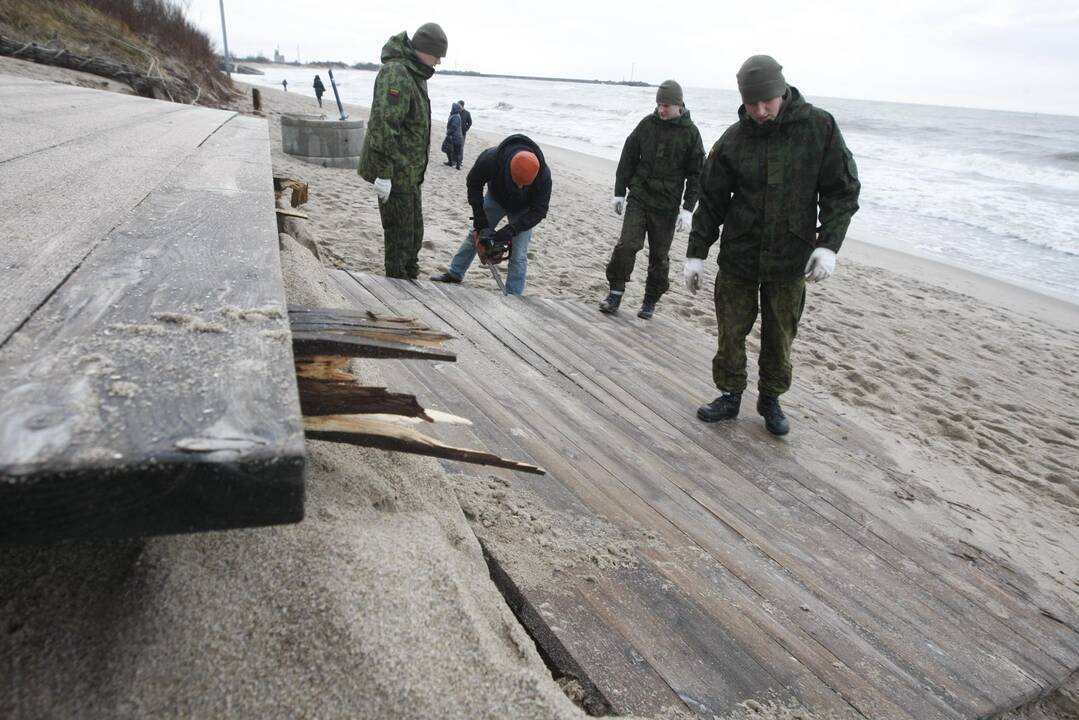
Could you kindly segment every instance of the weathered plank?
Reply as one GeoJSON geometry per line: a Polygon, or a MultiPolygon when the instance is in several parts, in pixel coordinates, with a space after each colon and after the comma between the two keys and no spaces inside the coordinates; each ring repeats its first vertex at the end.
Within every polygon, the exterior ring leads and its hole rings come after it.
{"type": "MultiPolygon", "coordinates": [[[[0,237],[3,243],[4,261],[0,266],[0,305],[6,309],[0,317],[0,347],[113,229],[127,218],[128,214],[185,161],[199,144],[235,115],[231,113],[201,108],[185,108],[169,103],[139,100],[139,113],[147,102],[153,109],[121,125],[103,125],[95,132],[0,163],[0,183],[5,189],[4,211],[0,216],[0,237]]],[[[6,148],[19,143],[18,126],[0,123],[0,145],[6,148]]],[[[0,87],[0,107],[21,101],[7,88],[0,87]]],[[[125,104],[134,100],[126,96],[98,92],[125,104]]],[[[78,114],[67,117],[68,123],[79,126],[78,114]]],[[[258,164],[245,160],[250,167],[258,164]]]]}
{"type": "Polygon", "coordinates": [[[359,385],[353,380],[330,380],[310,378],[299,376],[297,380],[302,414],[306,416],[329,415],[344,415],[362,413],[378,413],[393,414],[411,417],[424,417],[424,410],[413,395],[389,392],[385,387],[359,385]]]}
{"type": "MultiPolygon", "coordinates": [[[[47,284],[8,277],[0,293],[28,318],[0,350],[0,541],[33,542],[73,537],[168,533],[299,521],[303,514],[303,435],[277,245],[266,122],[211,110],[188,109],[193,121],[180,112],[98,141],[121,155],[147,161],[131,164],[98,153],[86,138],[36,154],[53,158],[35,172],[19,169],[42,192],[14,215],[27,233],[16,248],[47,284]],[[60,209],[62,198],[47,199],[45,189],[76,178],[96,177],[97,202],[110,210],[79,217],[80,202],[37,225],[26,214],[60,209]],[[47,251],[31,261],[24,252],[32,246],[47,251]],[[82,149],[107,168],[94,170],[82,149]]],[[[24,161],[0,164],[0,173],[24,161]]]]}
{"type": "Polygon", "coordinates": [[[453,336],[429,328],[404,318],[380,319],[370,317],[365,314],[336,309],[293,306],[289,308],[290,325],[293,333],[293,346],[296,354],[306,356],[335,354],[351,357],[384,358],[406,358],[454,360],[456,354],[443,348],[443,343],[453,336]]]}

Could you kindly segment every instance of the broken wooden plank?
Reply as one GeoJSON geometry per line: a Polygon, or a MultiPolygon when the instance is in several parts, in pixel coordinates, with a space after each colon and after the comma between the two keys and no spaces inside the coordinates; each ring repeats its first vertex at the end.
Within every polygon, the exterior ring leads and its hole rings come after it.
{"type": "Polygon", "coordinates": [[[426,418],[424,410],[413,395],[389,392],[385,387],[359,385],[353,380],[327,380],[298,376],[297,380],[302,414],[306,416],[364,414],[380,413],[422,418],[426,418]]]}
{"type": "Polygon", "coordinates": [[[290,321],[294,327],[309,329],[321,327],[329,330],[386,332],[394,337],[412,337],[425,344],[435,344],[455,338],[445,331],[434,330],[410,317],[379,315],[369,310],[359,311],[341,308],[319,308],[290,305],[289,310],[290,321]]]}
{"type": "Polygon", "coordinates": [[[315,308],[303,306],[289,306],[290,325],[293,331],[293,344],[296,355],[342,355],[352,357],[385,358],[411,358],[454,361],[457,354],[442,349],[443,342],[453,336],[416,323],[412,318],[388,317],[379,318],[368,312],[334,308],[315,308]]]}
{"type": "Polygon", "coordinates": [[[361,358],[379,358],[420,359],[456,361],[456,354],[448,351],[424,349],[405,343],[331,333],[294,331],[291,336],[294,352],[298,355],[339,355],[361,358]]]}
{"type": "Polygon", "coordinates": [[[299,179],[286,176],[273,176],[273,183],[275,196],[279,197],[283,194],[285,190],[291,190],[290,197],[290,204],[293,209],[307,202],[309,195],[309,187],[308,183],[299,179]]]}
{"type": "Polygon", "coordinates": [[[354,374],[345,369],[351,359],[348,357],[333,355],[323,356],[296,356],[295,365],[297,378],[319,379],[340,381],[355,380],[354,374]]]}
{"type": "Polygon", "coordinates": [[[384,418],[371,418],[359,416],[329,416],[309,417],[304,419],[305,434],[310,439],[344,443],[400,452],[424,455],[476,464],[494,466],[534,474],[545,474],[545,470],[537,466],[508,459],[483,451],[450,446],[424,435],[401,423],[384,418]]]}

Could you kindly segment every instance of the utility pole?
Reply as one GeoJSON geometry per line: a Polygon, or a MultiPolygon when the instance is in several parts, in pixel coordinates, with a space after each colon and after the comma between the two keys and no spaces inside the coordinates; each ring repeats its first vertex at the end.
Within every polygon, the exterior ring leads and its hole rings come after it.
{"type": "Polygon", "coordinates": [[[224,0],[219,0],[221,17],[223,43],[224,49],[224,58],[227,77],[231,80],[231,60],[228,48],[224,6],[224,0]]]}

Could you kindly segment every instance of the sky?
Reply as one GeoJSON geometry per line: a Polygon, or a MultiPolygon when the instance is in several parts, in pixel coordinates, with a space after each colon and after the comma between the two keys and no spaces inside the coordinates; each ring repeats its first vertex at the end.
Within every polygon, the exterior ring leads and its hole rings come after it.
{"type": "MultiPolygon", "coordinates": [[[[403,30],[411,35],[423,22],[438,22],[450,40],[443,68],[494,73],[609,80],[637,79],[656,84],[671,77],[687,87],[736,89],[735,73],[743,61],[752,54],[770,54],[782,64],[787,81],[808,95],[1079,115],[1079,3],[1074,0],[909,0],[879,4],[865,0],[759,0],[741,3],[673,0],[640,4],[551,0],[512,3],[471,0],[462,3],[337,0],[224,0],[230,54],[237,56],[282,53],[286,59],[378,62],[384,41],[403,30]]],[[[221,46],[220,0],[177,0],[192,21],[221,46]]]]}

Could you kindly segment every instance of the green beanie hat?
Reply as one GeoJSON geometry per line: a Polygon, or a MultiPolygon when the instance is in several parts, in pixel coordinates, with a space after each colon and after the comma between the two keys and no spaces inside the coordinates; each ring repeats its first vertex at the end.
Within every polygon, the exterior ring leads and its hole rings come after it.
{"type": "Polygon", "coordinates": [[[657,91],[656,100],[657,104],[675,105],[684,106],[683,91],[679,84],[673,80],[666,80],[660,84],[657,91]]]}
{"type": "Polygon", "coordinates": [[[784,95],[788,86],[782,72],[782,66],[772,57],[765,55],[755,55],[746,60],[737,73],[738,88],[744,103],[751,103],[773,99],[784,95]]]}
{"type": "Polygon", "coordinates": [[[446,56],[448,48],[448,39],[442,28],[437,23],[425,23],[418,28],[414,34],[411,41],[414,50],[432,55],[441,58],[446,56]]]}

